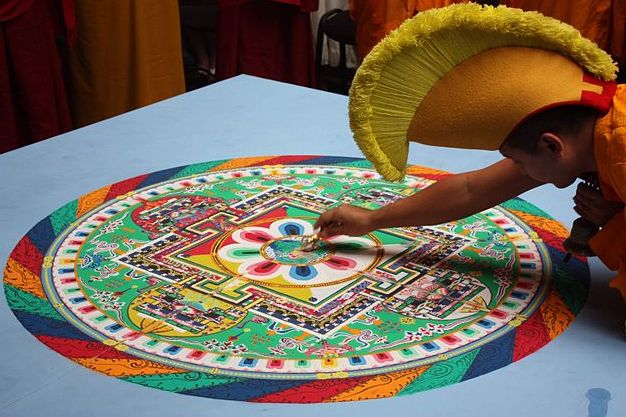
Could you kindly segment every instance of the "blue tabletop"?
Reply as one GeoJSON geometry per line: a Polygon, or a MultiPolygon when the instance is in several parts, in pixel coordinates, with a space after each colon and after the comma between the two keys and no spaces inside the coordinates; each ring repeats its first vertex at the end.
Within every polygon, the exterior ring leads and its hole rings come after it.
{"type": "MultiPolygon", "coordinates": [[[[0,302],[0,333],[3,339],[0,361],[0,416],[146,416],[289,416],[296,413],[301,417],[325,415],[357,416],[498,416],[517,417],[540,416],[621,417],[626,415],[626,339],[624,335],[625,307],[618,293],[607,286],[612,273],[592,258],[590,298],[574,323],[559,337],[537,352],[520,361],[474,379],[442,388],[397,398],[361,402],[308,405],[270,405],[217,400],[180,395],[136,385],[92,372],[50,350],[28,333],[14,317],[2,294],[0,302]],[[607,391],[612,395],[607,409],[590,403],[589,397],[607,391]]],[[[0,156],[0,264],[4,265],[15,244],[36,223],[64,204],[94,189],[140,174],[203,161],[258,155],[308,154],[361,156],[348,128],[347,97],[247,76],[239,76],[0,156]]],[[[412,145],[409,159],[411,163],[456,172],[479,168],[500,159],[496,152],[454,150],[412,145]]],[[[561,190],[545,185],[522,196],[568,226],[576,216],[572,209],[573,187],[561,190]]]]}

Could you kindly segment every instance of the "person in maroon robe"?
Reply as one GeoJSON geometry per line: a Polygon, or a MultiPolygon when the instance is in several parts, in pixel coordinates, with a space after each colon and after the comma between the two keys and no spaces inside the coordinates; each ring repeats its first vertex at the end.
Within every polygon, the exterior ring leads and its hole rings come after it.
{"type": "Polygon", "coordinates": [[[56,43],[52,17],[46,0],[0,0],[0,154],[64,132],[71,129],[71,121],[62,72],[62,66],[56,43]]]}
{"type": "Polygon", "coordinates": [[[241,0],[217,0],[217,41],[216,78],[220,80],[240,74],[246,74],[306,86],[315,86],[315,67],[310,12],[318,9],[318,0],[279,0],[263,1],[241,0]]]}

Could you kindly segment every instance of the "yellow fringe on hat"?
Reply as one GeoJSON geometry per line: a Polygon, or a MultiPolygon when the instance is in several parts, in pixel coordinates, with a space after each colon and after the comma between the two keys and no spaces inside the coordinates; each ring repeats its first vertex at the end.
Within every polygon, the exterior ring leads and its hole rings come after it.
{"type": "Polygon", "coordinates": [[[528,12],[503,6],[495,7],[469,3],[455,4],[442,8],[425,11],[406,21],[374,47],[366,57],[356,73],[350,92],[350,125],[357,143],[364,154],[375,166],[378,172],[388,180],[397,181],[404,177],[408,155],[407,131],[418,106],[435,83],[459,63],[472,56],[492,48],[507,46],[534,47],[557,51],[580,64],[586,71],[599,78],[607,81],[616,79],[617,66],[608,54],[591,41],[583,37],[574,27],[536,12],[528,12]]]}

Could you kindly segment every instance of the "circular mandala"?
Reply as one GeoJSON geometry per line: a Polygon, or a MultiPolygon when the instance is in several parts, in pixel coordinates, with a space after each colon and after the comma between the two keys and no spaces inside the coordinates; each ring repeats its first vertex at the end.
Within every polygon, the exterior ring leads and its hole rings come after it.
{"type": "Polygon", "coordinates": [[[319,214],[343,202],[374,209],[417,192],[447,174],[423,167],[409,167],[409,176],[401,183],[386,183],[362,159],[331,157],[291,156],[267,158],[246,158],[191,165],[140,176],[95,191],[66,205],[40,222],[18,243],[6,265],[4,287],[10,307],[24,326],[50,348],[90,369],[146,386],[198,396],[261,402],[310,402],[359,400],[407,394],[466,380],[517,361],[548,343],[566,328],[584,303],[588,285],[588,267],[581,257],[564,264],[562,241],[568,231],[539,209],[518,198],[460,221],[428,227],[402,227],[378,230],[361,237],[338,236],[324,241],[312,252],[301,251],[303,237],[310,235],[319,214]]]}

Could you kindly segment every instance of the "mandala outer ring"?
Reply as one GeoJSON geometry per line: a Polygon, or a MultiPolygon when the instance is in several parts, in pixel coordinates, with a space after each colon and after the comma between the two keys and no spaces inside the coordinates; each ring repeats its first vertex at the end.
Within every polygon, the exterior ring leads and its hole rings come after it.
{"type": "MultiPolygon", "coordinates": [[[[61,354],[93,370],[152,387],[206,397],[265,402],[305,402],[361,400],[407,394],[472,378],[520,359],[536,350],[561,333],[583,305],[588,285],[588,269],[583,259],[575,259],[568,266],[553,261],[551,267],[555,279],[543,303],[537,306],[533,314],[524,320],[518,320],[501,336],[461,354],[437,357],[431,365],[395,370],[387,368],[390,373],[359,376],[338,372],[316,375],[321,380],[298,379],[299,375],[292,375],[296,379],[262,380],[239,376],[229,376],[216,367],[205,372],[179,368],[131,355],[134,350],[114,340],[97,340],[81,332],[57,311],[58,301],[52,301],[38,276],[52,267],[52,259],[44,256],[50,246],[65,229],[76,225],[78,220],[113,199],[122,200],[142,189],[167,180],[207,172],[257,166],[322,165],[329,167],[368,167],[367,162],[353,158],[303,156],[243,158],[180,167],[137,177],[97,190],[59,209],[36,225],[18,244],[9,258],[5,272],[5,292],[11,309],[24,326],[41,341],[61,354]],[[136,366],[135,372],[123,373],[122,365],[136,366]],[[445,373],[442,367],[453,369],[445,373]]],[[[532,228],[547,260],[557,260],[564,255],[562,243],[567,231],[547,215],[524,201],[516,199],[501,205],[507,212],[532,228]]],[[[444,172],[421,167],[409,167],[408,174],[427,180],[435,180],[445,177],[444,172]]]]}

